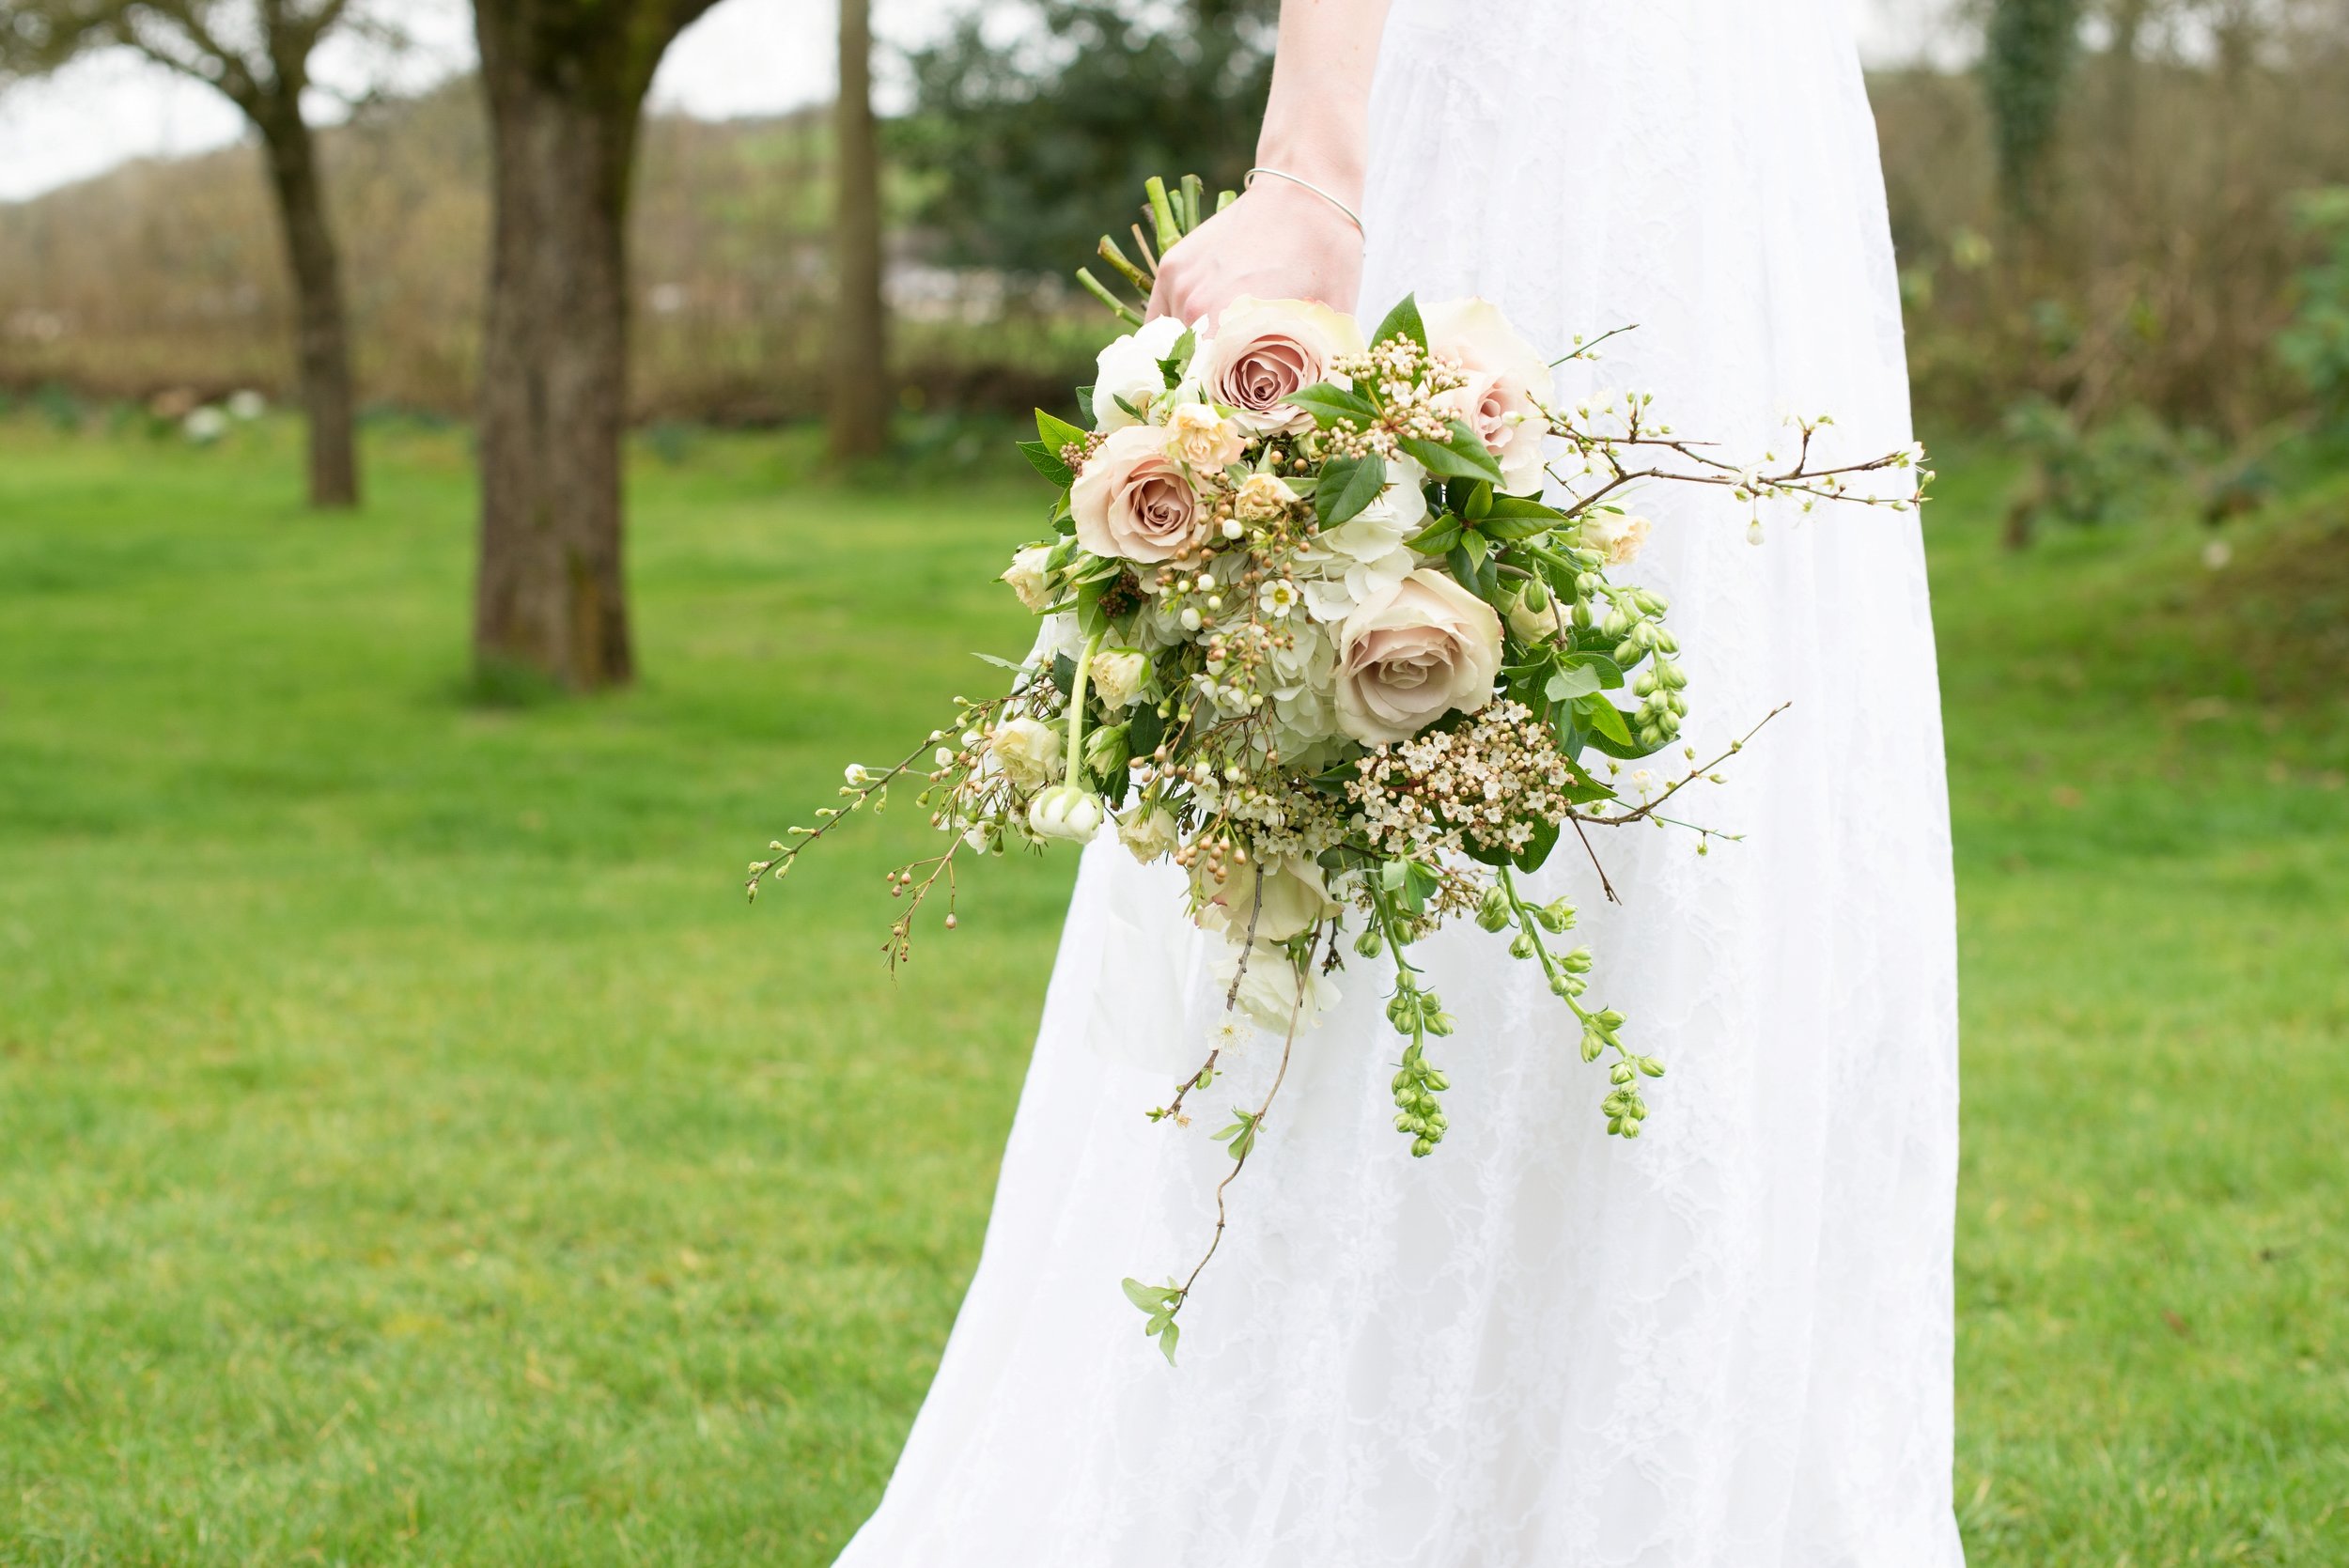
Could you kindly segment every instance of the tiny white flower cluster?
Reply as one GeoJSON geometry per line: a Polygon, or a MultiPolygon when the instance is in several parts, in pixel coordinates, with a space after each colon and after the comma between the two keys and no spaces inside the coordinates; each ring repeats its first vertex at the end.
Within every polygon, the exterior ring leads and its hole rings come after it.
{"type": "Polygon", "coordinates": [[[1583,779],[1557,746],[1552,729],[1520,703],[1502,699],[1450,730],[1432,730],[1408,739],[1377,748],[1357,760],[1345,795],[1354,810],[1350,824],[1383,854],[1416,858],[1431,850],[1475,850],[1513,854],[1522,851],[1542,825],[1563,822],[1574,803],[1567,792],[1583,779]]]}

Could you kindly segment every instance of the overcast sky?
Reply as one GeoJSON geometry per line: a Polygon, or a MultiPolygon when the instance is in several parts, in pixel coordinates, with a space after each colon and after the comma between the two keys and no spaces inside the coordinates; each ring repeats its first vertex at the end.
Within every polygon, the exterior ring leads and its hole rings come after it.
{"type": "MultiPolygon", "coordinates": [[[[0,201],[19,199],[96,174],[130,157],[187,154],[226,145],[243,133],[241,115],[213,90],[128,57],[110,55],[86,60],[54,78],[0,92],[0,201]]],[[[832,33],[835,0],[723,0],[670,48],[652,90],[655,107],[715,118],[771,113],[829,98],[834,77],[832,33]]],[[[470,13],[464,0],[397,0],[397,10],[418,37],[420,47],[400,71],[400,85],[415,87],[471,64],[470,13]]],[[[1934,13],[1937,0],[1846,0],[1855,13],[1864,53],[1876,59],[1898,59],[1916,53],[1921,17],[1934,13]]],[[[876,0],[876,29],[890,42],[918,39],[983,0],[876,0]]],[[[354,88],[378,62],[331,56],[319,62],[321,79],[354,88]]]]}

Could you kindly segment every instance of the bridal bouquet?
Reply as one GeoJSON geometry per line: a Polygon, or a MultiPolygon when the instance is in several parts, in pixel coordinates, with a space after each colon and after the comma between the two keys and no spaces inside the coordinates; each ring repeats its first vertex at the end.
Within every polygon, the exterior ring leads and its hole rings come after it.
{"type": "MultiPolygon", "coordinates": [[[[1650,1111],[1640,1084],[1665,1068],[1626,1036],[1626,1017],[1590,998],[1596,955],[1564,941],[1577,915],[1566,900],[1535,901],[1519,883],[1570,835],[1588,852],[1591,830],[1647,821],[1745,743],[1701,764],[1687,748],[1666,771],[1639,764],[1676,744],[1688,709],[1688,680],[1661,596],[1626,580],[1651,525],[1622,504],[1641,483],[1719,487],[1758,508],[1764,499],[1914,505],[1929,476],[1915,447],[1855,463],[1813,462],[1818,419],[1792,421],[1791,453],[1739,464],[1673,433],[1641,395],[1565,407],[1553,400],[1554,365],[1593,356],[1599,339],[1550,359],[1485,301],[1402,302],[1366,333],[1352,317],[1310,301],[1239,299],[1213,321],[1147,320],[1093,276],[1079,276],[1134,329],[1103,350],[1078,425],[1040,411],[1026,458],[1057,491],[1044,537],[1016,552],[1002,579],[1042,629],[999,695],[956,700],[951,718],[890,768],[848,767],[843,798],[749,867],[752,895],[847,815],[909,786],[944,838],[940,851],[893,871],[892,963],[907,955],[918,908],[965,861],[1112,833],[1140,861],[1170,860],[1187,874],[1190,917],[1221,939],[1222,1022],[1154,1119],[1188,1126],[1187,1103],[1215,1083],[1222,1053],[1254,1028],[1283,1040],[1272,1089],[1214,1133],[1234,1158],[1221,1191],[1255,1151],[1295,1041],[1356,979],[1379,986],[1401,1047],[1392,1082],[1397,1137],[1423,1157],[1447,1139],[1446,1073],[1429,1054],[1455,1024],[1410,954],[1439,925],[1465,918],[1539,969],[1587,1063],[1605,1062],[1607,1131],[1635,1138],[1650,1111]],[[1854,489],[1857,475],[1896,468],[1919,474],[1901,496],[1854,489]]],[[[1153,182],[1139,263],[1105,238],[1103,258],[1145,294],[1155,258],[1202,220],[1197,181],[1153,182]]],[[[1171,1360],[1181,1310],[1215,1246],[1183,1281],[1124,1286],[1171,1360]]]]}

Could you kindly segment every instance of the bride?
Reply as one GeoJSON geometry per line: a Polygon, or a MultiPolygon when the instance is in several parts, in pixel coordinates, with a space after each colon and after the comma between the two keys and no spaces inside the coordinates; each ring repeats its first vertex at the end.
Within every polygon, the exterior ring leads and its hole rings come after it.
{"type": "MultiPolygon", "coordinates": [[[[1588,862],[1555,856],[1536,890],[1578,903],[1611,1002],[1670,1069],[1637,1143],[1605,1137],[1571,1027],[1536,974],[1470,928],[1421,949],[1460,1025],[1447,1066],[1455,1136],[1417,1162],[1392,1130],[1394,1039],[1368,977],[1304,1039],[1214,1267],[1186,1315],[1179,1367],[1162,1361],[1114,1281],[1187,1265],[1211,1230],[1221,1146],[1142,1116],[1189,1066],[1216,1005],[1172,869],[1137,867],[1112,837],[1088,848],[977,1274],[887,1495],[840,1562],[862,1568],[1958,1568],[1952,1504],[1952,1235],[1956,1104],[1953,917],[1934,654],[1916,514],[1858,508],[1766,517],[1756,549],[1740,507],[1656,495],[1654,536],[1631,576],[1672,598],[1702,748],[1791,703],[1696,808],[1735,844],[1634,828],[1599,846],[1618,905],[1588,862]]],[[[1873,128],[1841,0],[1286,0],[1252,187],[1167,257],[1153,309],[1194,319],[1242,295],[1316,298],[1375,317],[1403,294],[1488,297],[1541,345],[1638,323],[1559,391],[1650,390],[1676,426],[1759,455],[1790,411],[1832,412],[1855,453],[1908,440],[1902,332],[1873,128]]],[[[1254,1104],[1271,1062],[1237,1064],[1234,1103],[1254,1104]]]]}

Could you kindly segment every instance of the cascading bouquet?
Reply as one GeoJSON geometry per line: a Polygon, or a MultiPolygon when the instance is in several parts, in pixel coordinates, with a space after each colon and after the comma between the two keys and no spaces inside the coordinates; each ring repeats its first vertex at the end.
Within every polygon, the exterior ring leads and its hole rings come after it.
{"type": "MultiPolygon", "coordinates": [[[[1392,1084],[1397,1133],[1423,1157],[1445,1140],[1444,1075],[1427,1050],[1455,1026],[1410,955],[1415,941],[1465,917],[1533,964],[1577,1024],[1584,1061],[1609,1060],[1601,1110],[1609,1133],[1636,1138],[1649,1110],[1639,1083],[1664,1067],[1626,1042],[1622,1014],[1586,1001],[1595,955],[1557,943],[1577,918],[1566,900],[1532,901],[1517,879],[1543,863],[1565,833],[1645,821],[1737,750],[1663,773],[1632,765],[1674,744],[1687,713],[1686,677],[1660,595],[1611,576],[1634,562],[1650,525],[1618,502],[1641,482],[1719,487],[1753,505],[1779,498],[1906,506],[1923,499],[1920,449],[1814,467],[1812,439],[1828,419],[1794,420],[1793,457],[1736,465],[1657,423],[1646,396],[1564,408],[1552,401],[1555,365],[1593,358],[1600,338],[1548,360],[1483,300],[1398,304],[1366,335],[1349,316],[1308,301],[1237,299],[1213,323],[1149,320],[1087,272],[1079,279],[1134,329],[1100,353],[1097,382],[1077,395],[1091,428],[1040,411],[1027,460],[1058,489],[1046,538],[1019,551],[1002,578],[1044,627],[1001,696],[956,702],[952,718],[892,768],[848,768],[844,798],[749,867],[752,896],[841,819],[910,779],[946,846],[892,872],[892,893],[907,903],[886,941],[893,964],[909,952],[916,911],[964,858],[1091,839],[1107,827],[1142,862],[1170,859],[1188,874],[1191,918],[1223,939],[1224,1016],[1199,1065],[1149,1117],[1187,1126],[1186,1100],[1213,1084],[1221,1054],[1252,1024],[1283,1036],[1281,1066],[1263,1100],[1215,1133],[1236,1163],[1217,1188],[1216,1234],[1187,1280],[1123,1287],[1171,1360],[1180,1312],[1222,1234],[1223,1191],[1255,1150],[1298,1034],[1335,1001],[1347,956],[1386,970],[1388,1019],[1404,1042],[1392,1084]],[[1859,474],[1914,469],[1906,495],[1854,489],[1859,474]]],[[[1175,192],[1151,180],[1147,210],[1160,255],[1202,220],[1201,186],[1187,179],[1175,192]]],[[[1139,264],[1104,238],[1102,257],[1145,296],[1156,266],[1150,236],[1134,226],[1139,264]]]]}

